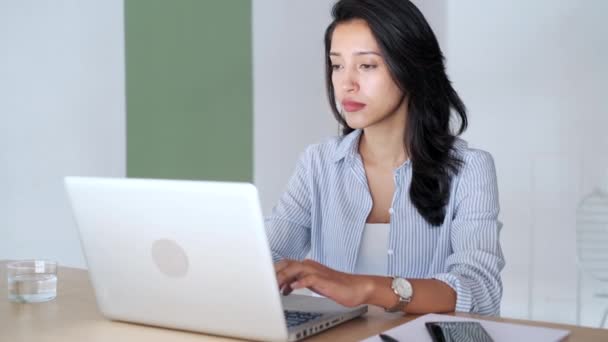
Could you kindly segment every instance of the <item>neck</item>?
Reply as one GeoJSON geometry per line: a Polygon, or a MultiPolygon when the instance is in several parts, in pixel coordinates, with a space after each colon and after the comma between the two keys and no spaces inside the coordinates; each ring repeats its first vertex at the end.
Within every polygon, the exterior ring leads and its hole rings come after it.
{"type": "Polygon", "coordinates": [[[360,140],[359,148],[359,152],[366,163],[370,163],[374,165],[387,166],[395,168],[404,163],[408,157],[404,145],[404,128],[402,126],[390,131],[369,128],[365,129],[360,140]]]}
{"type": "Polygon", "coordinates": [[[402,165],[409,157],[406,151],[404,139],[405,134],[407,111],[407,100],[404,98],[394,113],[383,120],[373,125],[364,128],[359,144],[359,152],[364,162],[370,165],[374,165],[384,167],[396,168],[402,165]]]}

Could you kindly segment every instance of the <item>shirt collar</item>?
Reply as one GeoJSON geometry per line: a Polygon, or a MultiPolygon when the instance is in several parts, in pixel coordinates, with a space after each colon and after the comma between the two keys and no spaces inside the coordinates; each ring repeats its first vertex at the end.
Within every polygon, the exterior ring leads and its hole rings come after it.
{"type": "MultiPolygon", "coordinates": [[[[357,129],[342,137],[340,141],[334,154],[334,162],[338,162],[343,159],[347,157],[351,157],[355,156],[358,152],[358,146],[362,131],[361,129],[357,129]]],[[[454,142],[453,148],[458,155],[462,153],[468,146],[467,142],[457,136],[454,142]]],[[[410,163],[410,159],[408,158],[404,165],[410,163]]]]}
{"type": "Polygon", "coordinates": [[[361,129],[357,129],[352,132],[342,137],[341,141],[340,141],[334,154],[334,162],[338,162],[343,159],[347,157],[351,157],[358,153],[358,145],[359,141],[362,131],[361,129]]]}

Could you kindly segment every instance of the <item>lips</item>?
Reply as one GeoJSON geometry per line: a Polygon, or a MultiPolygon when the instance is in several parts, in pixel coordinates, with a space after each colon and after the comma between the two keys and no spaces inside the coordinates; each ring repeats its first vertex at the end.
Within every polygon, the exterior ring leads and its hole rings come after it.
{"type": "Polygon", "coordinates": [[[362,109],[366,106],[366,104],[357,102],[355,101],[346,100],[342,102],[342,106],[345,111],[350,112],[354,112],[358,111],[362,109]]]}

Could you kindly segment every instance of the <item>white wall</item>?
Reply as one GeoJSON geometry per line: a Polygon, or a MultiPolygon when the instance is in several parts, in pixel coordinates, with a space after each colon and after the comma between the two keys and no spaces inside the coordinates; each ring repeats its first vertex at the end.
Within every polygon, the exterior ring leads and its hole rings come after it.
{"type": "Polygon", "coordinates": [[[74,175],[125,176],[125,115],[123,2],[119,0],[103,1],[62,1],[2,0],[0,6],[0,259],[21,258],[52,258],[65,265],[84,266],[77,233],[63,188],[62,176],[74,175]]]}
{"type": "Polygon", "coordinates": [[[295,167],[297,159],[306,146],[337,134],[339,130],[327,103],[324,79],[324,50],[323,39],[325,28],[330,22],[330,9],[333,2],[325,0],[295,1],[273,0],[253,0],[253,61],[254,91],[254,181],[259,190],[264,213],[268,214],[284,190],[287,181],[295,167]]]}
{"type": "MultiPolygon", "coordinates": [[[[602,0],[574,1],[539,0],[533,1],[520,0],[507,2],[460,0],[448,2],[447,20],[448,68],[451,77],[469,109],[471,125],[465,136],[473,145],[490,151],[496,159],[504,228],[501,240],[508,263],[503,275],[505,289],[502,310],[505,316],[574,323],[576,316],[576,295],[575,212],[578,201],[600,181],[600,175],[608,165],[608,136],[605,132],[608,125],[608,105],[605,100],[605,81],[608,77],[608,31],[605,25],[608,3],[602,0]]],[[[585,312],[585,324],[598,324],[601,312],[585,312]]]]}

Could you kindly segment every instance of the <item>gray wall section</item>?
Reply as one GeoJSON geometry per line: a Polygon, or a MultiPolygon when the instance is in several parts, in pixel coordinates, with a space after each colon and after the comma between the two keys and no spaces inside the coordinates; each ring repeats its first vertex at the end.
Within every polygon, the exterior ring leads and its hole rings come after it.
{"type": "Polygon", "coordinates": [[[252,181],[253,166],[252,90],[251,1],[238,0],[174,1],[155,0],[151,1],[126,0],[125,5],[127,113],[127,173],[129,177],[243,181],[252,181]]]}
{"type": "MultiPolygon", "coordinates": [[[[602,182],[602,174],[608,166],[608,134],[608,103],[605,99],[605,83],[608,76],[608,48],[605,24],[608,2],[600,0],[578,1],[539,0],[535,1],[483,2],[472,0],[448,1],[448,68],[451,78],[469,110],[470,126],[465,137],[472,145],[490,151],[495,158],[500,192],[501,219],[504,223],[501,239],[507,264],[503,272],[504,292],[501,312],[504,316],[575,324],[577,310],[576,209],[580,200],[602,182]]],[[[607,303],[592,297],[592,292],[603,288],[585,276],[581,283],[586,289],[582,295],[583,312],[582,323],[598,325],[607,303]]]]}

